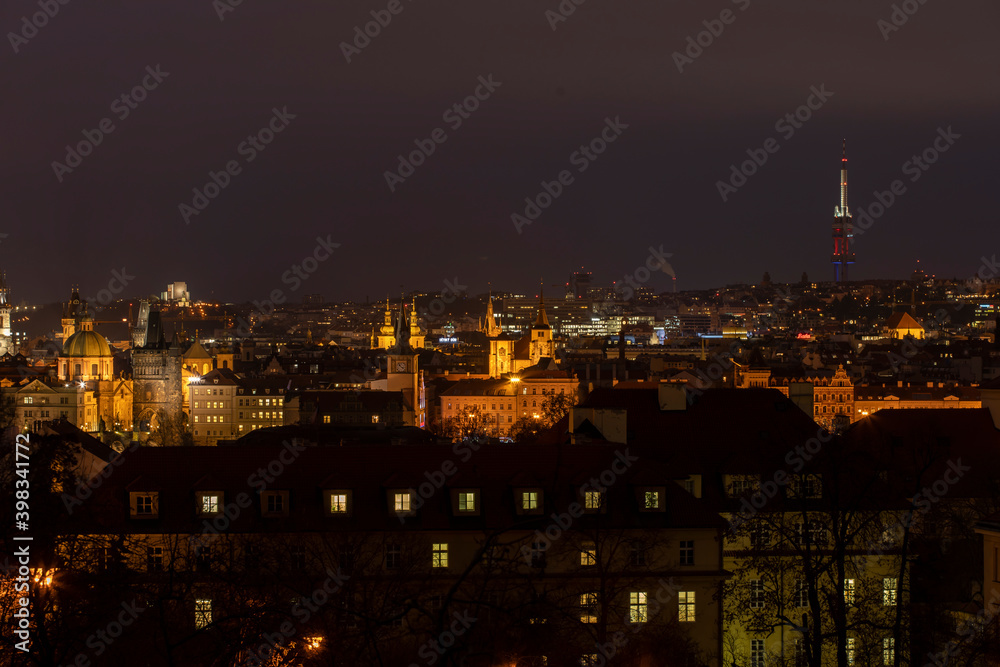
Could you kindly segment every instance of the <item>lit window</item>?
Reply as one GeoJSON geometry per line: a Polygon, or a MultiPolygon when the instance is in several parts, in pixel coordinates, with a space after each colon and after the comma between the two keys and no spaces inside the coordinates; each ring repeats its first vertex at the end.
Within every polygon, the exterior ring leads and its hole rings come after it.
{"type": "Polygon", "coordinates": [[[584,495],[585,503],[585,508],[588,510],[598,510],[601,508],[603,501],[603,494],[598,491],[586,491],[584,495]]]}
{"type": "Polygon", "coordinates": [[[849,605],[854,604],[855,600],[855,579],[844,579],[844,602],[849,605]]]}
{"type": "Polygon", "coordinates": [[[538,492],[531,491],[529,492],[522,492],[522,509],[527,510],[533,510],[538,509],[538,492]]]}
{"type": "Polygon", "coordinates": [[[883,665],[894,665],[894,653],[895,645],[893,637],[887,637],[883,639],[883,665]]]}
{"type": "Polygon", "coordinates": [[[647,592],[630,592],[629,597],[629,623],[645,623],[647,620],[647,614],[648,610],[647,603],[647,592]]]}
{"type": "Polygon", "coordinates": [[[585,542],[582,546],[580,554],[580,565],[585,566],[590,566],[595,565],[597,561],[596,556],[596,545],[592,542],[585,542]]]}
{"type": "Polygon", "coordinates": [[[475,492],[460,492],[458,495],[458,504],[460,512],[476,512],[475,497],[475,492]]]}
{"type": "Polygon", "coordinates": [[[658,491],[646,491],[644,494],[644,509],[659,509],[660,495],[658,491]]]}
{"type": "Polygon", "coordinates": [[[855,664],[855,638],[846,638],[846,654],[847,664],[851,665],[855,664]]]}
{"type": "Polygon", "coordinates": [[[331,494],[330,499],[330,512],[336,514],[347,512],[347,494],[331,494]]]}
{"type": "Polygon", "coordinates": [[[410,512],[410,495],[407,491],[406,493],[394,493],[394,510],[397,512],[410,512]]]}
{"type": "Polygon", "coordinates": [[[432,567],[437,568],[448,568],[448,543],[434,543],[432,546],[432,567]]]}
{"type": "Polygon", "coordinates": [[[695,622],[695,592],[691,591],[683,592],[679,592],[678,603],[678,618],[679,622],[695,622]]]}
{"type": "Polygon", "coordinates": [[[883,579],[883,606],[895,606],[897,603],[897,596],[898,582],[897,578],[887,577],[883,579]]]}
{"type": "Polygon", "coordinates": [[[196,599],[195,604],[195,612],[194,616],[196,629],[202,629],[208,626],[212,623],[212,599],[196,599]]]}
{"type": "Polygon", "coordinates": [[[597,623],[598,619],[596,614],[597,598],[597,593],[585,593],[580,595],[580,621],[583,623],[597,623]]]}
{"type": "Polygon", "coordinates": [[[202,496],[201,511],[204,514],[217,514],[219,511],[219,496],[212,494],[206,494],[202,496]]]}

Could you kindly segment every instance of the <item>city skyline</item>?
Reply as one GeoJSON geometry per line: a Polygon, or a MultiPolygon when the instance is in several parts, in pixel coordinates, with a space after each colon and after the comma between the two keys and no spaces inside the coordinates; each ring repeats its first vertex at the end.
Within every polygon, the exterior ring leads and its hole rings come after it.
{"type": "MultiPolygon", "coordinates": [[[[319,236],[341,245],[298,292],[357,300],[458,279],[478,292],[512,274],[511,290],[528,293],[542,276],[564,275],[566,266],[595,270],[595,282],[615,280],[642,264],[651,245],[667,250],[681,290],[755,281],[766,270],[776,282],[830,279],[829,226],[842,138],[851,144],[851,209],[857,218],[898,180],[902,191],[858,241],[857,280],[908,276],[917,263],[937,276],[969,276],[994,251],[988,178],[998,137],[992,120],[1000,100],[990,86],[995,5],[971,0],[951,9],[930,4],[896,16],[892,4],[840,3],[836,10],[738,0],[715,7],[581,4],[572,11],[518,2],[498,8],[445,9],[405,4],[397,15],[380,6],[271,8],[249,4],[166,9],[61,7],[41,28],[32,23],[36,5],[4,7],[0,19],[8,34],[8,87],[19,94],[5,107],[7,126],[15,129],[4,152],[0,260],[18,297],[34,302],[59,298],[71,283],[97,291],[124,265],[140,294],[186,279],[201,296],[251,302],[282,286],[282,273],[311,253],[319,236]],[[527,226],[511,221],[547,190],[560,192],[527,226]],[[52,238],[44,273],[39,275],[33,238],[41,230],[52,238]],[[733,171],[754,155],[760,156],[745,183],[733,171]],[[89,137],[96,143],[84,157],[68,155],[89,137]],[[925,170],[912,159],[941,150],[925,170]],[[583,150],[603,135],[602,152],[583,150]]],[[[673,288],[664,275],[656,291],[673,288]]]]}

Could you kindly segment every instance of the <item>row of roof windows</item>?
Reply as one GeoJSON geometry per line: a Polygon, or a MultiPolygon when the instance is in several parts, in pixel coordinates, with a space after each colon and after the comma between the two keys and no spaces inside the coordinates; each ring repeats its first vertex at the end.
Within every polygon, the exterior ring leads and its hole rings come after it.
{"type": "MultiPolygon", "coordinates": [[[[393,489],[387,491],[387,502],[390,513],[399,516],[415,515],[428,497],[412,489],[393,489]]],[[[327,489],[322,491],[324,513],[328,516],[352,516],[354,508],[353,489],[327,489]]],[[[540,515],[544,512],[545,498],[542,488],[520,487],[514,489],[513,500],[518,515],[540,515]]],[[[159,491],[138,491],[130,493],[130,517],[136,519],[159,519],[159,491]]],[[[481,490],[476,488],[451,489],[452,508],[456,516],[479,516],[482,507],[481,490]]],[[[290,492],[286,490],[265,490],[260,493],[260,510],[263,517],[287,517],[290,509],[290,492]]],[[[585,485],[579,488],[579,502],[569,507],[571,514],[603,513],[607,510],[606,493],[585,485]]],[[[222,515],[226,506],[224,491],[200,491],[195,493],[194,509],[197,515],[205,517],[222,515]]],[[[665,512],[665,487],[636,487],[636,498],[639,510],[646,512],[665,512]]]]}

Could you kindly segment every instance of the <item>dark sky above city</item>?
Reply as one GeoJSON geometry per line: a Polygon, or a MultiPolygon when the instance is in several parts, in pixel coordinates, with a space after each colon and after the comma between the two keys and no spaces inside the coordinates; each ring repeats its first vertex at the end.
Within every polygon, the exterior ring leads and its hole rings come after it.
{"type": "MultiPolygon", "coordinates": [[[[161,292],[169,281],[186,281],[196,299],[259,300],[278,288],[293,302],[312,292],[334,299],[378,299],[404,288],[438,291],[454,279],[474,292],[497,289],[533,292],[542,276],[550,286],[580,267],[593,271],[595,284],[609,284],[645,265],[651,245],[667,252],[680,290],[758,281],[766,269],[776,281],[831,279],[831,221],[837,200],[841,138],[848,138],[852,209],[866,208],[898,178],[906,190],[857,242],[853,279],[907,277],[917,264],[938,276],[967,277],[1000,248],[996,214],[999,4],[993,0],[907,0],[891,33],[892,1],[817,2],[748,0],[619,2],[587,0],[552,28],[559,0],[450,3],[401,0],[402,10],[348,64],[341,46],[390,2],[210,2],[68,1],[37,30],[22,21],[40,11],[38,0],[7,0],[0,9],[3,142],[0,151],[0,261],[17,301],[49,302],[64,298],[71,283],[94,295],[124,266],[130,277],[123,296],[161,292]],[[566,169],[574,179],[531,225],[516,231],[510,217],[566,169]],[[724,202],[716,184],[772,137],[780,148],[724,202]],[[241,172],[187,224],[178,209],[233,159],[241,172]],[[391,192],[384,174],[440,127],[447,139],[391,192]],[[53,165],[107,117],[114,127],[72,171],[56,174],[53,165]],[[599,136],[608,117],[628,125],[582,173],[570,154],[599,136]],[[281,276],[317,248],[317,236],[341,245],[296,289],[281,276]],[[959,136],[915,182],[902,166],[950,127],[959,136]],[[239,144],[271,122],[274,107],[295,116],[251,162],[239,144]],[[458,127],[442,114],[477,90],[479,76],[501,83],[458,127]],[[812,86],[833,92],[793,134],[775,124],[809,100],[812,86]],[[675,59],[707,25],[721,33],[679,72],[675,59]],[[152,88],[132,110],[115,101],[145,80],[152,88]],[[157,83],[146,68],[169,73],[157,83]]],[[[646,284],[659,291],[670,289],[670,279],[661,271],[646,284]]]]}

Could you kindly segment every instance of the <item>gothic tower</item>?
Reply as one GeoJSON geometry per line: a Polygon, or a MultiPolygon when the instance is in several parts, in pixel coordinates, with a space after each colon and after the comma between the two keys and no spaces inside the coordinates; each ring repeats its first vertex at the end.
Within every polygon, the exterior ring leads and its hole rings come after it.
{"type": "Polygon", "coordinates": [[[407,402],[414,412],[415,424],[421,424],[424,420],[422,398],[420,387],[420,376],[418,366],[418,354],[410,345],[409,329],[406,323],[402,309],[399,314],[394,346],[389,351],[387,362],[387,391],[403,392],[407,402]]]}
{"type": "Polygon", "coordinates": [[[166,344],[160,311],[152,311],[148,315],[145,345],[131,349],[133,372],[133,397],[134,439],[142,441],[149,440],[157,444],[168,446],[181,444],[181,434],[183,429],[182,394],[182,367],[180,346],[176,334],[170,344],[166,344]]]}
{"type": "Polygon", "coordinates": [[[549,324],[544,306],[544,298],[543,291],[540,291],[539,308],[537,317],[533,326],[531,327],[530,360],[531,365],[535,365],[543,358],[550,358],[554,357],[554,345],[552,329],[549,324]]]}
{"type": "Polygon", "coordinates": [[[489,363],[489,374],[491,378],[498,378],[515,371],[513,364],[514,341],[503,335],[501,327],[497,325],[492,303],[492,295],[488,299],[486,319],[484,324],[483,331],[488,338],[490,346],[489,363]]]}

